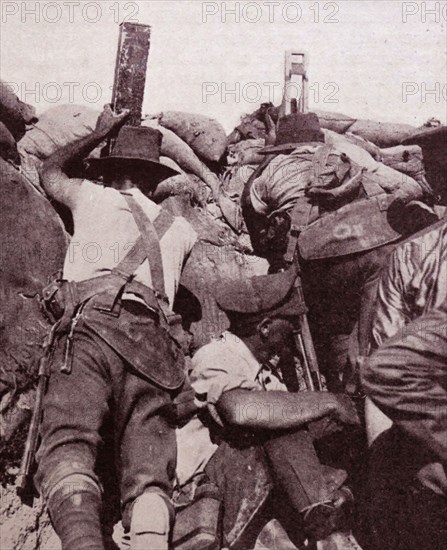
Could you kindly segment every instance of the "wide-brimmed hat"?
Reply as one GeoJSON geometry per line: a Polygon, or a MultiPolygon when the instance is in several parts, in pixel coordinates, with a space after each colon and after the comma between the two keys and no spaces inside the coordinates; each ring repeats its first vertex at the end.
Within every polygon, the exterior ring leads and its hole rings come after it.
{"type": "Polygon", "coordinates": [[[105,147],[103,150],[100,158],[88,158],[87,161],[90,171],[97,175],[103,175],[107,172],[121,171],[125,167],[131,171],[133,169],[145,169],[154,181],[159,182],[170,177],[179,174],[176,170],[160,162],[160,148],[162,140],[162,135],[160,131],[156,129],[147,127],[139,127],[123,126],[120,131],[113,146],[112,150],[108,156],[105,147]]]}
{"type": "Polygon", "coordinates": [[[303,143],[316,142],[324,142],[324,134],[321,129],[318,117],[315,113],[295,113],[285,116],[279,119],[275,143],[275,145],[265,147],[258,152],[264,154],[290,152],[303,143]]]}
{"type": "Polygon", "coordinates": [[[306,307],[302,297],[295,285],[297,277],[296,269],[292,267],[286,271],[278,273],[239,279],[223,282],[218,285],[215,292],[215,298],[218,305],[227,315],[232,325],[245,326],[250,326],[266,317],[275,318],[285,318],[296,317],[306,312],[306,307]]]}

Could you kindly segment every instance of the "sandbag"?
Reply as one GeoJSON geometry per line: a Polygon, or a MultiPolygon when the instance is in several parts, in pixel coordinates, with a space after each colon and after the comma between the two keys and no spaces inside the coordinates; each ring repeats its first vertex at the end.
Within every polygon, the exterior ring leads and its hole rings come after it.
{"type": "MultiPolygon", "coordinates": [[[[350,159],[358,165],[367,169],[362,176],[362,181],[366,190],[370,196],[384,192],[394,194],[396,198],[402,198],[404,201],[418,199],[422,197],[423,193],[422,187],[425,182],[413,177],[410,168],[405,173],[402,169],[398,171],[395,166],[392,166],[391,160],[388,164],[376,161],[368,152],[366,147],[360,147],[364,143],[368,143],[356,136],[347,134],[343,135],[338,134],[329,130],[323,130],[325,134],[325,142],[330,145],[334,146],[339,151],[346,154],[350,159]]],[[[385,155],[390,159],[398,157],[397,148],[389,149],[378,149],[380,158],[385,155]],[[390,154],[385,152],[390,150],[390,154]]]]}
{"type": "Polygon", "coordinates": [[[157,129],[162,133],[163,137],[161,145],[161,155],[168,157],[175,161],[185,172],[194,174],[207,184],[212,189],[214,197],[218,196],[219,181],[217,177],[197,156],[188,144],[186,143],[172,131],[162,126],[157,125],[157,122],[153,119],[148,119],[143,121],[142,125],[152,127],[157,129]]]}
{"type": "Polygon", "coordinates": [[[78,139],[86,136],[94,130],[99,112],[87,107],[70,104],[66,104],[51,108],[43,113],[40,117],[38,122],[32,127],[18,143],[18,148],[21,155],[33,155],[40,159],[46,159],[59,148],[78,139]]]}
{"type": "Polygon", "coordinates": [[[0,80],[0,121],[4,123],[14,137],[15,141],[21,139],[25,133],[26,125],[31,123],[37,121],[36,112],[34,107],[23,102],[16,96],[6,82],[0,80]]]}
{"type": "Polygon", "coordinates": [[[171,196],[187,195],[189,197],[191,204],[198,204],[203,206],[206,202],[208,188],[199,177],[189,174],[182,173],[166,179],[159,183],[154,191],[152,199],[159,203],[171,196]]]}
{"type": "Polygon", "coordinates": [[[161,161],[159,162],[171,168],[180,174],[184,174],[185,173],[176,162],[172,159],[168,157],[162,156],[160,156],[159,160],[161,161]]]}
{"type": "Polygon", "coordinates": [[[381,150],[378,146],[371,142],[359,136],[355,135],[348,131],[343,135],[347,140],[353,144],[366,150],[375,160],[380,161],[381,159],[381,150]]]}
{"type": "Polygon", "coordinates": [[[400,145],[390,148],[381,149],[381,161],[386,165],[402,173],[409,175],[418,182],[425,181],[425,173],[423,153],[421,147],[415,145],[407,146],[400,145]]]}
{"type": "Polygon", "coordinates": [[[331,130],[338,133],[345,133],[356,121],[355,119],[344,114],[325,111],[318,110],[314,110],[315,114],[318,116],[321,127],[325,129],[331,130]]]}
{"type": "Polygon", "coordinates": [[[220,160],[224,153],[226,148],[227,142],[225,131],[221,124],[214,119],[202,115],[177,111],[165,111],[158,116],[160,125],[172,131],[179,137],[187,143],[200,158],[206,161],[216,162],[220,160]]]}
{"type": "Polygon", "coordinates": [[[0,191],[2,198],[2,215],[0,219],[0,233],[2,245],[2,268],[0,274],[0,290],[2,298],[2,318],[0,336],[0,393],[9,389],[22,390],[32,383],[36,374],[37,363],[42,350],[41,345],[49,326],[45,323],[38,306],[36,296],[47,283],[49,277],[62,267],[68,242],[62,223],[48,200],[35,191],[11,165],[0,159],[0,191]]]}
{"type": "Polygon", "coordinates": [[[416,180],[405,174],[405,175],[392,168],[381,163],[378,163],[377,169],[371,173],[367,172],[363,174],[363,182],[373,181],[374,185],[378,185],[387,193],[393,195],[395,199],[400,199],[404,202],[408,202],[411,200],[421,199],[423,195],[423,191],[421,186],[416,180]]]}
{"type": "Polygon", "coordinates": [[[325,143],[334,147],[341,153],[345,153],[352,161],[370,171],[374,171],[378,165],[377,161],[373,158],[366,148],[361,146],[348,136],[339,134],[333,131],[324,128],[323,132],[325,136],[325,143]]]}
{"type": "Polygon", "coordinates": [[[353,125],[349,127],[349,132],[355,135],[359,135],[366,140],[370,141],[382,148],[390,147],[401,144],[401,141],[413,133],[415,129],[413,126],[405,124],[379,122],[368,120],[358,119],[353,125]]]}
{"type": "Polygon", "coordinates": [[[0,122],[0,156],[5,160],[14,162],[16,164],[20,164],[20,157],[18,153],[17,148],[16,142],[13,136],[9,130],[3,122],[0,122]]]}

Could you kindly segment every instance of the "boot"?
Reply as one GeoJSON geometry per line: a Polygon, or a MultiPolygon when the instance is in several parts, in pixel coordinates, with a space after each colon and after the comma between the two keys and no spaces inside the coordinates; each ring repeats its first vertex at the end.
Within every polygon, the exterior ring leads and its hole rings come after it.
{"type": "Polygon", "coordinates": [[[354,537],[349,530],[350,517],[352,512],[353,503],[354,499],[351,491],[348,487],[344,486],[335,492],[333,498],[329,501],[325,502],[309,507],[303,514],[304,528],[309,537],[309,548],[320,550],[362,550],[354,537]]]}
{"type": "Polygon", "coordinates": [[[352,493],[348,487],[344,486],[336,491],[331,500],[312,505],[301,512],[303,524],[304,532],[311,540],[318,541],[323,540],[330,536],[332,533],[344,531],[350,527],[348,527],[353,505],[353,497],[352,493]]]}
{"type": "Polygon", "coordinates": [[[101,493],[99,487],[88,476],[75,474],[64,478],[50,493],[47,505],[54,529],[61,540],[62,550],[105,550],[102,534],[100,518],[101,506],[101,493]]]}
{"type": "Polygon", "coordinates": [[[130,530],[130,550],[168,550],[171,521],[171,511],[168,505],[167,499],[154,492],[146,491],[135,500],[132,508],[132,512],[130,530]]]}

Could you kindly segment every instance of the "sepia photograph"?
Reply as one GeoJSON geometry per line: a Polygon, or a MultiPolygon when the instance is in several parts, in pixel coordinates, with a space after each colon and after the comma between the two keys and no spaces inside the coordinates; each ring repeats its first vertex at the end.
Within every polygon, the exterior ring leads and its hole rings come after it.
{"type": "Polygon", "coordinates": [[[0,0],[0,550],[447,550],[447,0],[223,0],[0,0]]]}

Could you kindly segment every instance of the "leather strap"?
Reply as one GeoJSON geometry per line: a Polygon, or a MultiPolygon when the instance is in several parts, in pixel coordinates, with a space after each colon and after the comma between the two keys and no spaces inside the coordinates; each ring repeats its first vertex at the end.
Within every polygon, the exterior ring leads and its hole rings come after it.
{"type": "MultiPolygon", "coordinates": [[[[162,296],[166,297],[165,290],[163,265],[160,245],[160,241],[173,222],[173,217],[167,212],[162,210],[153,223],[150,220],[138,202],[129,194],[121,193],[125,198],[140,232],[140,236],[136,244],[126,256],[116,269],[124,273],[128,272],[127,264],[131,262],[135,266],[136,261],[140,259],[144,255],[148,260],[153,289],[162,296]]],[[[144,258],[139,264],[143,263],[144,258]]]]}

